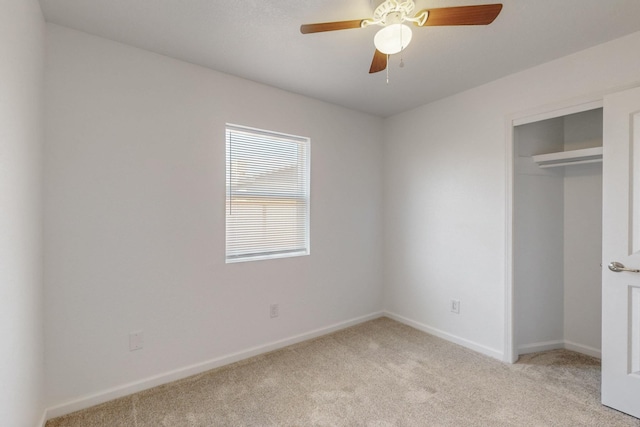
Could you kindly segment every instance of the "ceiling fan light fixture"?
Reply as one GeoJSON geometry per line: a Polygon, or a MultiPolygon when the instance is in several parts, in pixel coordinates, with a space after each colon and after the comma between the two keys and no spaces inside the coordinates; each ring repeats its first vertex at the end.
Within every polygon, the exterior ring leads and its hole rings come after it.
{"type": "Polygon", "coordinates": [[[410,42],[412,37],[411,29],[407,25],[401,24],[391,24],[393,25],[388,25],[377,32],[374,38],[374,44],[377,50],[385,54],[390,55],[398,53],[406,48],[410,42]]]}

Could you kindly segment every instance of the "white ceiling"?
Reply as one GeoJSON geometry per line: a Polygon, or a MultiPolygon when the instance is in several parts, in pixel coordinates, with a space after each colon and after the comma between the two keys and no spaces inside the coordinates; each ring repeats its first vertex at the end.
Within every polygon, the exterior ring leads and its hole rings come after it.
{"type": "MultiPolygon", "coordinates": [[[[385,117],[450,95],[512,73],[640,30],[640,0],[502,0],[504,7],[497,19],[489,26],[414,28],[412,41],[403,54],[405,66],[400,69],[398,55],[391,57],[388,85],[385,72],[370,75],[368,71],[374,51],[373,37],[378,27],[302,35],[299,31],[300,24],[368,18],[372,13],[371,0],[236,0],[39,0],[47,21],[245,78],[361,111],[385,117]]],[[[501,2],[497,0],[416,0],[416,9],[501,2]]]]}

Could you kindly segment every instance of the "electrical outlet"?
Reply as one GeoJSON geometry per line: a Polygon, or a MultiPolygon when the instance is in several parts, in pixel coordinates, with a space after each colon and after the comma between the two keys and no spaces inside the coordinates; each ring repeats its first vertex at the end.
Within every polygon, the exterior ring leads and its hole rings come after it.
{"type": "Polygon", "coordinates": [[[456,314],[459,314],[460,312],[460,300],[452,299],[450,302],[450,311],[456,314]]]}
{"type": "Polygon", "coordinates": [[[129,345],[130,351],[132,351],[139,350],[143,348],[144,340],[143,331],[138,331],[134,332],[130,332],[129,339],[129,345]]]}
{"type": "Polygon", "coordinates": [[[279,315],[279,304],[271,304],[270,307],[270,317],[273,318],[280,316],[279,315]]]}

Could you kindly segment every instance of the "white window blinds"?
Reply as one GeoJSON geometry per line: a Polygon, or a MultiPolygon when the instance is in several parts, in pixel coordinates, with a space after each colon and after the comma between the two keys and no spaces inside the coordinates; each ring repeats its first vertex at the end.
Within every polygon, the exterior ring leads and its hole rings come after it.
{"type": "Polygon", "coordinates": [[[226,133],[226,262],[233,262],[304,255],[309,254],[309,139],[227,124],[226,133]]]}

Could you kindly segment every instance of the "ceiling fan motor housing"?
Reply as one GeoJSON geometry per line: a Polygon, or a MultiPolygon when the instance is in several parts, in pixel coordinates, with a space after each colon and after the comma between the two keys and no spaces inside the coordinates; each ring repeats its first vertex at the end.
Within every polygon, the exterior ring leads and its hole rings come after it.
{"type": "Polygon", "coordinates": [[[415,7],[414,0],[385,0],[376,7],[373,16],[373,20],[380,25],[386,25],[399,23],[403,22],[405,18],[411,15],[415,7]]]}

